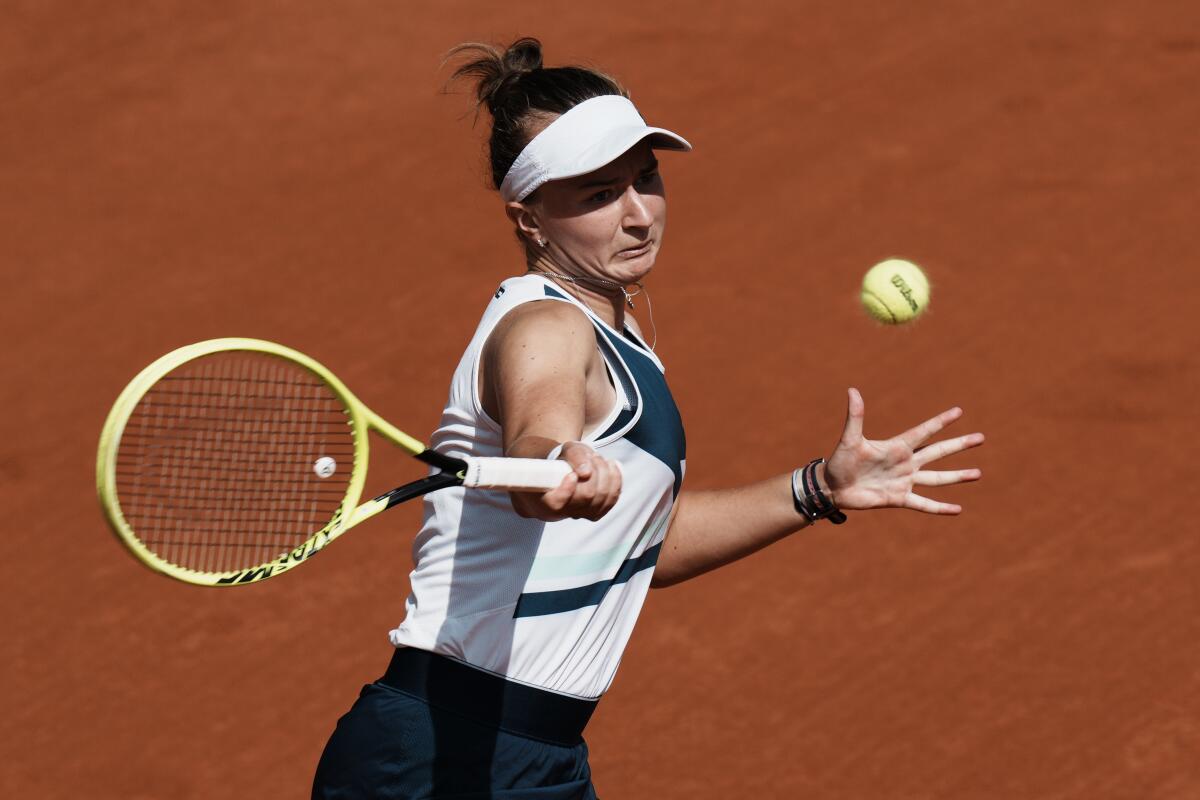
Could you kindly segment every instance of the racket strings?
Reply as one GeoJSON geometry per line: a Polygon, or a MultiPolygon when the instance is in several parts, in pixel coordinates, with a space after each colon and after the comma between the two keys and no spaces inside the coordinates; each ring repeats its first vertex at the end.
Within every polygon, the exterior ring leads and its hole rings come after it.
{"type": "Polygon", "coordinates": [[[354,438],[343,403],[325,383],[299,365],[265,353],[237,351],[210,354],[182,365],[148,389],[128,419],[118,448],[116,477],[118,501],[125,518],[143,544],[164,561],[201,572],[224,573],[263,565],[299,547],[329,522],[345,498],[354,464],[354,438]],[[336,462],[331,475],[319,478],[313,465],[324,456],[336,462]]]}

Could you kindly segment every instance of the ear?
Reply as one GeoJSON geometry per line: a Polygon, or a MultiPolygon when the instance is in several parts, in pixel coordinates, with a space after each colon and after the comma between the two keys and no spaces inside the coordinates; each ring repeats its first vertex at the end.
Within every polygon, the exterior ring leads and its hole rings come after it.
{"type": "Polygon", "coordinates": [[[505,204],[505,210],[508,217],[517,229],[521,236],[525,238],[531,245],[537,245],[539,241],[543,239],[537,213],[532,207],[520,202],[513,201],[505,204]]]}

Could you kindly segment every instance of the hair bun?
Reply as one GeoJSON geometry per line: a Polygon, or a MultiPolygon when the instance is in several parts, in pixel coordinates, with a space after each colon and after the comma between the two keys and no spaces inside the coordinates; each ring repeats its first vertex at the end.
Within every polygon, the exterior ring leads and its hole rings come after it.
{"type": "Polygon", "coordinates": [[[529,37],[523,37],[511,44],[503,55],[504,65],[512,72],[523,74],[542,68],[543,64],[541,42],[535,38],[529,37]]]}
{"type": "Polygon", "coordinates": [[[542,44],[534,37],[521,37],[506,47],[474,42],[460,44],[447,53],[447,60],[464,57],[449,80],[467,79],[474,83],[475,109],[486,106],[493,120],[489,140],[489,158],[494,187],[499,188],[507,172],[530,139],[530,127],[535,120],[544,125],[552,118],[591,98],[604,95],[629,96],[616,80],[594,69],[574,66],[544,67],[542,56],[542,44]]]}
{"type": "Polygon", "coordinates": [[[514,42],[503,51],[490,44],[473,42],[461,44],[450,50],[448,58],[463,53],[473,54],[477,57],[459,66],[453,74],[452,79],[473,78],[477,81],[476,92],[478,105],[486,105],[494,118],[499,116],[498,112],[504,107],[503,98],[524,75],[542,68],[543,64],[541,42],[535,38],[523,37],[514,42]]]}

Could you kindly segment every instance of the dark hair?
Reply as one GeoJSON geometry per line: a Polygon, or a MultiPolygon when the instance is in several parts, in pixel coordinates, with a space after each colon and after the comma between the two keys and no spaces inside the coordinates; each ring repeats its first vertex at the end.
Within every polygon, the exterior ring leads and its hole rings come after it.
{"type": "Polygon", "coordinates": [[[536,38],[522,37],[503,50],[495,46],[476,42],[460,44],[447,54],[448,59],[464,53],[477,57],[460,65],[453,74],[452,79],[468,78],[476,81],[476,109],[485,104],[493,120],[489,141],[489,158],[493,184],[498,189],[516,158],[532,138],[529,134],[530,124],[549,114],[558,115],[593,97],[608,95],[628,96],[627,92],[615,79],[596,70],[577,66],[543,68],[541,43],[536,38]]]}

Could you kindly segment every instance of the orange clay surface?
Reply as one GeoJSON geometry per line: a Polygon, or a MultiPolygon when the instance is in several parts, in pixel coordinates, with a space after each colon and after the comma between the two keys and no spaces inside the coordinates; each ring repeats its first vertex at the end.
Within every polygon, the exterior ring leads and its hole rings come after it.
{"type": "MultiPolygon", "coordinates": [[[[3,326],[0,469],[5,524],[0,795],[12,798],[302,798],[332,724],[389,658],[386,631],[401,618],[419,503],[372,521],[287,577],[244,590],[200,590],[156,576],[135,563],[105,529],[94,495],[94,452],[103,417],[125,382],[157,355],[187,342],[229,334],[279,340],[324,361],[375,410],[423,438],[434,428],[453,366],[494,286],[523,265],[496,196],[486,189],[481,135],[462,94],[442,94],[441,54],[460,40],[541,36],[550,62],[591,61],[623,79],[648,119],[690,137],[695,153],[663,155],[672,223],[651,283],[659,349],[689,430],[687,490],[750,482],[831,451],[842,426],[846,386],[864,391],[867,435],[883,439],[953,404],[968,412],[948,433],[987,432],[987,446],[950,464],[982,466],[984,482],[930,493],[966,506],[959,519],[896,511],[856,514],[840,529],[825,524],[694,582],[651,594],[616,681],[588,730],[597,789],[611,798],[1192,798],[1200,796],[1200,548],[1196,518],[1199,362],[1200,14],[1194,2],[655,3],[560,4],[424,3],[57,3],[9,3],[0,26],[0,256],[3,326]],[[861,273],[889,255],[922,263],[934,283],[931,312],[905,329],[876,326],[856,304],[861,273]]],[[[376,447],[369,491],[415,476],[411,461],[376,447]]]]}

